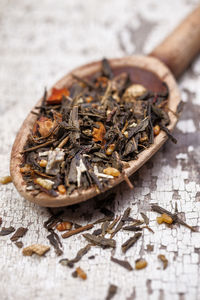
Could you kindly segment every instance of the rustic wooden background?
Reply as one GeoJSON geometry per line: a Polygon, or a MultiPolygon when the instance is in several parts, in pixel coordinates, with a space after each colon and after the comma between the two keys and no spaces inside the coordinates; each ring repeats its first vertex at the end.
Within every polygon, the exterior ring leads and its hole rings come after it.
{"type": "MultiPolygon", "coordinates": [[[[116,190],[116,198],[114,202],[106,206],[119,215],[129,205],[132,209],[132,217],[139,217],[139,212],[146,212],[150,220],[150,226],[156,234],[145,231],[141,240],[123,256],[119,245],[129,237],[128,233],[117,233],[116,238],[118,246],[114,257],[128,259],[133,266],[136,259],[143,256],[148,262],[148,267],[140,271],[128,271],[110,261],[111,251],[93,247],[89,254],[85,256],[79,264],[88,274],[87,282],[71,277],[72,270],[59,264],[59,259],[52,248],[44,257],[23,257],[21,251],[10,240],[10,236],[0,237],[0,300],[55,299],[96,300],[105,299],[109,283],[118,285],[118,291],[114,299],[149,299],[193,300],[200,299],[200,232],[193,233],[187,228],[175,226],[171,229],[163,225],[158,225],[155,221],[157,214],[149,211],[150,204],[157,203],[170,211],[174,210],[176,204],[183,219],[200,230],[200,186],[199,182],[200,152],[199,116],[200,112],[200,58],[198,58],[181,79],[179,83],[185,107],[181,118],[174,133],[179,143],[175,145],[169,142],[131,179],[135,187],[133,191],[129,190],[125,184],[121,184],[116,190]],[[169,266],[165,271],[157,258],[157,254],[165,254],[169,261],[169,266]],[[155,247],[152,252],[146,252],[148,243],[155,247]],[[96,255],[94,261],[86,258],[92,254],[96,255]]],[[[82,64],[105,57],[118,57],[135,53],[147,53],[154,48],[181,19],[200,2],[196,0],[171,0],[167,1],[145,0],[141,1],[131,0],[111,0],[63,1],[45,0],[37,1],[15,0],[0,0],[0,7],[0,145],[0,176],[8,175],[10,151],[18,129],[26,115],[43,93],[44,87],[49,87],[70,70],[82,64]]],[[[0,215],[3,219],[3,226],[28,226],[29,230],[23,240],[25,246],[35,243],[48,244],[47,233],[42,224],[49,216],[48,210],[29,203],[20,197],[13,185],[4,186],[0,185],[0,215]]],[[[82,224],[95,220],[102,215],[95,206],[92,200],[74,209],[67,209],[66,213],[70,219],[82,224]]],[[[64,240],[64,257],[73,258],[79,248],[87,244],[80,235],[64,240]]]]}

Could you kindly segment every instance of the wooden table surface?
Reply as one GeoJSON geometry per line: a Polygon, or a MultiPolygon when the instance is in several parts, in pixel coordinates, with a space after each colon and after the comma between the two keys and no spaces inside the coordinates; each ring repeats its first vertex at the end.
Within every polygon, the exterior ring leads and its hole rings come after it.
{"type": "MultiPolygon", "coordinates": [[[[154,234],[145,229],[142,238],[123,256],[120,245],[133,234],[119,232],[116,236],[117,246],[114,256],[122,259],[126,258],[134,267],[136,258],[144,257],[148,263],[147,269],[128,271],[110,261],[111,249],[103,250],[95,246],[77,265],[86,271],[88,277],[86,281],[70,276],[73,270],[58,263],[61,258],[72,258],[80,248],[86,245],[84,238],[80,235],[63,240],[64,254],[59,258],[52,247],[45,257],[23,257],[22,252],[10,240],[10,236],[0,237],[0,300],[50,299],[96,300],[105,299],[109,284],[114,284],[119,287],[114,299],[141,300],[150,299],[193,300],[200,299],[200,233],[191,231],[183,226],[175,225],[171,228],[156,223],[156,213],[150,211],[150,204],[155,203],[173,212],[177,206],[180,215],[186,222],[200,230],[200,187],[199,180],[200,158],[200,136],[199,132],[200,122],[200,58],[198,58],[179,81],[182,97],[185,104],[183,113],[174,134],[178,141],[177,146],[169,142],[131,179],[135,189],[130,191],[124,183],[117,187],[115,200],[105,206],[120,215],[128,206],[132,207],[131,216],[141,218],[140,212],[145,212],[150,219],[150,226],[155,232],[154,234]],[[159,253],[164,254],[170,263],[165,271],[157,257],[159,253]],[[153,252],[147,252],[147,244],[153,245],[153,252]],[[95,259],[87,260],[89,255],[95,255],[95,259]]],[[[44,87],[48,88],[71,69],[85,63],[105,57],[119,57],[136,53],[148,53],[179,23],[181,19],[200,2],[196,0],[171,0],[167,1],[145,0],[141,1],[121,0],[58,1],[50,0],[33,1],[19,0],[0,0],[0,116],[0,177],[9,174],[9,160],[11,148],[17,132],[27,113],[43,93],[44,87]]],[[[26,227],[30,228],[23,239],[24,246],[36,243],[50,245],[46,237],[48,233],[43,226],[43,222],[50,216],[46,208],[42,208],[27,202],[19,196],[12,183],[0,187],[0,216],[3,220],[2,226],[26,227]]],[[[69,219],[85,225],[103,216],[96,207],[96,203],[92,200],[72,209],[66,209],[66,214],[69,219]]]]}

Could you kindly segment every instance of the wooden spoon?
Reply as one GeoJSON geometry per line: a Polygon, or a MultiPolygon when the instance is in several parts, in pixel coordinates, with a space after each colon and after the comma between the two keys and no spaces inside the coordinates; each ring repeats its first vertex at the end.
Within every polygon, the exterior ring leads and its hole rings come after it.
{"type": "MultiPolygon", "coordinates": [[[[165,39],[148,57],[142,56],[134,56],[117,59],[113,59],[109,60],[115,75],[124,71],[130,71],[132,82],[143,84],[146,88],[156,92],[162,90],[162,81],[166,82],[169,88],[170,94],[168,102],[170,123],[168,128],[171,132],[177,123],[177,117],[173,112],[177,112],[177,107],[180,101],[180,95],[175,78],[181,75],[195,56],[200,52],[200,7],[198,7],[176,28],[174,32],[165,39]]],[[[86,190],[80,191],[75,190],[71,195],[58,195],[58,197],[52,197],[43,192],[34,197],[31,191],[26,191],[26,184],[20,172],[20,166],[23,158],[21,153],[27,140],[27,137],[38,116],[29,113],[18,133],[12,149],[10,165],[10,170],[13,182],[18,191],[24,198],[41,206],[54,207],[67,206],[84,201],[99,194],[94,186],[86,190]]],[[[130,176],[148,160],[154,154],[155,154],[167,139],[166,135],[163,131],[155,139],[154,144],[139,154],[138,159],[129,162],[130,167],[125,169],[125,175],[130,176]]],[[[71,74],[75,74],[81,77],[87,77],[100,70],[101,62],[98,61],[85,65],[74,70],[65,76],[53,86],[59,89],[63,87],[70,87],[74,80],[71,74]]],[[[110,181],[110,187],[113,187],[124,180],[124,176],[122,175],[117,178],[110,181]]],[[[41,98],[36,105],[39,106],[42,100],[41,98]]],[[[108,186],[104,191],[109,190],[108,186]]]]}

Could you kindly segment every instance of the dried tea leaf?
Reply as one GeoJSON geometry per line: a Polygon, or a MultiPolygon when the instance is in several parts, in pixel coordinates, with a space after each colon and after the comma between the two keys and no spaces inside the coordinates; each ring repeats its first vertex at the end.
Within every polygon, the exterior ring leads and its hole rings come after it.
{"type": "Polygon", "coordinates": [[[51,229],[51,233],[47,236],[47,238],[52,246],[53,246],[57,255],[59,256],[63,254],[63,250],[59,248],[62,247],[62,244],[61,244],[59,236],[52,230],[51,229]]]}
{"type": "Polygon", "coordinates": [[[3,236],[8,235],[16,230],[15,229],[15,228],[11,226],[7,228],[6,227],[2,227],[1,231],[0,232],[0,236],[3,236]]]}
{"type": "Polygon", "coordinates": [[[20,238],[24,236],[28,230],[28,228],[27,228],[22,227],[18,228],[14,234],[10,239],[12,242],[16,241],[20,238]]]}
{"type": "Polygon", "coordinates": [[[111,257],[111,261],[112,261],[118,264],[126,269],[130,271],[133,270],[133,269],[129,262],[124,260],[120,260],[113,257],[111,257]]]}
{"type": "Polygon", "coordinates": [[[116,285],[112,284],[111,284],[108,289],[108,292],[105,300],[110,300],[114,297],[117,292],[118,287],[116,285]]]}
{"type": "Polygon", "coordinates": [[[111,238],[113,238],[116,233],[120,230],[121,230],[123,226],[125,221],[126,221],[130,214],[131,209],[129,206],[124,212],[123,216],[122,217],[114,231],[111,235],[111,238]]]}
{"type": "Polygon", "coordinates": [[[142,231],[142,228],[134,225],[129,225],[131,226],[127,226],[123,227],[123,230],[132,231],[142,231]]]}
{"type": "Polygon", "coordinates": [[[0,227],[2,223],[2,218],[0,216],[0,227]]]}
{"type": "Polygon", "coordinates": [[[34,244],[29,246],[25,248],[24,248],[22,252],[24,256],[32,256],[33,253],[34,255],[34,253],[40,256],[43,256],[46,252],[50,250],[50,247],[48,246],[43,245],[39,244],[34,244]]]}
{"type": "Polygon", "coordinates": [[[166,269],[168,265],[168,261],[166,257],[165,256],[165,255],[160,254],[159,256],[158,254],[158,259],[160,259],[162,261],[163,265],[163,269],[166,269]]]}
{"type": "Polygon", "coordinates": [[[108,239],[101,236],[97,236],[87,233],[89,234],[83,234],[84,238],[91,243],[92,243],[96,245],[101,246],[103,248],[112,247],[110,248],[115,248],[116,246],[116,241],[112,239],[108,239]]]}
{"type": "Polygon", "coordinates": [[[149,218],[142,212],[140,213],[146,225],[149,225],[149,218]]]}
{"type": "Polygon", "coordinates": [[[147,250],[148,252],[152,252],[154,249],[154,245],[148,244],[147,245],[147,250]]]}
{"type": "Polygon", "coordinates": [[[15,242],[15,245],[19,248],[21,249],[23,246],[23,242],[19,241],[15,242]]]}
{"type": "Polygon", "coordinates": [[[100,128],[95,128],[94,126],[93,130],[93,134],[92,132],[93,138],[93,140],[96,142],[101,141],[99,142],[103,142],[104,137],[106,132],[106,130],[103,124],[104,123],[98,122],[95,124],[100,128]]]}
{"type": "Polygon", "coordinates": [[[121,247],[122,247],[123,254],[124,252],[125,254],[127,250],[134,245],[141,236],[143,234],[139,233],[136,233],[133,237],[129,238],[125,243],[123,243],[121,247]]]}
{"type": "Polygon", "coordinates": [[[63,260],[64,261],[66,262],[64,264],[69,267],[70,267],[70,268],[74,266],[74,262],[75,263],[81,260],[81,259],[84,255],[88,253],[88,252],[91,248],[91,247],[89,244],[85,246],[86,247],[80,249],[77,253],[75,257],[76,258],[74,258],[70,260],[66,259],[63,259],[59,262],[63,264],[63,260]]]}
{"type": "Polygon", "coordinates": [[[100,228],[95,230],[94,230],[92,234],[96,236],[103,234],[102,233],[102,228],[100,228]]]}

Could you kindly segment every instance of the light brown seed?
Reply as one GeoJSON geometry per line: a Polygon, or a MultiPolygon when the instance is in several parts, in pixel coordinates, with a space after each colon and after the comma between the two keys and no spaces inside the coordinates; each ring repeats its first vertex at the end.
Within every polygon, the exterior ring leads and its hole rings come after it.
{"type": "Polygon", "coordinates": [[[63,185],[59,185],[58,188],[59,193],[61,194],[65,194],[66,192],[65,186],[63,185]]]}
{"type": "Polygon", "coordinates": [[[168,224],[172,224],[173,223],[173,219],[168,215],[164,213],[165,214],[160,215],[162,216],[156,218],[156,219],[158,223],[158,224],[162,224],[163,222],[168,224]]]}
{"type": "Polygon", "coordinates": [[[119,170],[118,170],[115,168],[109,167],[103,170],[103,172],[104,174],[109,175],[116,177],[118,177],[120,174],[119,170]]]}
{"type": "Polygon", "coordinates": [[[137,261],[136,259],[135,265],[135,269],[139,270],[140,269],[146,268],[147,264],[147,261],[144,259],[138,259],[137,261]]]}
{"type": "Polygon", "coordinates": [[[87,274],[79,267],[77,268],[76,269],[77,275],[84,280],[88,279],[87,278],[87,274]]]}
{"type": "Polygon", "coordinates": [[[157,136],[160,132],[160,126],[159,125],[155,125],[153,128],[154,136],[157,136]]]}
{"type": "Polygon", "coordinates": [[[42,167],[46,167],[47,163],[47,161],[43,159],[39,162],[39,165],[42,167]]]}
{"type": "Polygon", "coordinates": [[[44,188],[48,190],[51,190],[54,183],[54,182],[48,179],[39,178],[39,177],[35,179],[35,183],[38,184],[44,188]]]}
{"type": "Polygon", "coordinates": [[[5,176],[0,178],[0,183],[3,184],[7,184],[11,182],[12,182],[12,180],[11,176],[5,176]]]}
{"type": "Polygon", "coordinates": [[[106,155],[112,155],[113,152],[115,148],[115,144],[110,144],[106,150],[106,155]]]}

